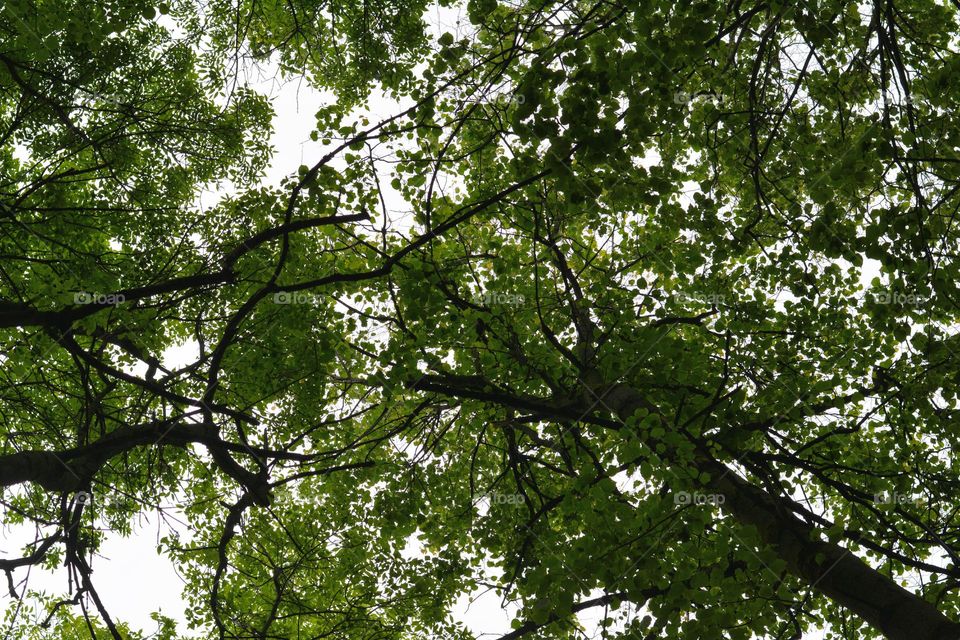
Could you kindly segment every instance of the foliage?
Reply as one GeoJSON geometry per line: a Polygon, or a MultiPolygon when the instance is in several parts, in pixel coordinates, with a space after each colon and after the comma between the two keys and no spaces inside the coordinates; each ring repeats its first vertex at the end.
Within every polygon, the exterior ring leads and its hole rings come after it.
{"type": "MultiPolygon", "coordinates": [[[[14,637],[143,637],[97,596],[93,570],[106,528],[129,536],[139,515],[178,501],[190,527],[171,530],[160,546],[186,579],[187,638],[473,638],[451,612],[459,598],[489,588],[520,609],[509,638],[585,638],[577,613],[599,612],[605,638],[797,638],[819,630],[834,638],[954,638],[960,635],[958,474],[957,210],[960,206],[957,5],[925,0],[850,2],[442,2],[180,2],[11,0],[0,7],[0,404],[3,419],[0,464],[4,524],[37,526],[37,542],[0,560],[15,600],[3,623],[14,637]],[[258,64],[330,93],[311,137],[324,150],[278,184],[265,184],[273,106],[243,79],[258,64]],[[61,599],[28,591],[29,566],[59,567],[72,579],[61,599]],[[429,12],[459,17],[456,29],[435,34],[429,12]],[[381,121],[368,113],[388,98],[397,109],[381,121]]],[[[172,621],[157,615],[157,637],[177,637],[172,621]]]]}

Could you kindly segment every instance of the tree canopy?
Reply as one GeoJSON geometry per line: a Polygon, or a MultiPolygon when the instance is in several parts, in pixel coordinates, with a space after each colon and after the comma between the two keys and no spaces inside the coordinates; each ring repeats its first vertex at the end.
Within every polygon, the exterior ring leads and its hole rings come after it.
{"type": "Polygon", "coordinates": [[[95,569],[107,531],[130,535],[139,516],[180,503],[186,523],[163,538],[159,548],[185,579],[186,625],[157,614],[160,638],[474,639],[452,610],[458,599],[488,589],[517,608],[512,630],[500,640],[589,638],[577,614],[593,612],[605,638],[832,638],[955,639],[960,637],[960,363],[957,212],[960,205],[958,3],[933,0],[660,1],[444,0],[235,0],[6,0],[0,9],[0,515],[4,525],[35,529],[35,542],[0,557],[10,596],[3,623],[6,638],[146,638],[98,595],[95,569]],[[258,64],[326,96],[310,136],[322,151],[300,163],[272,152],[275,105],[245,79],[258,64]],[[62,594],[30,589],[33,566],[62,571],[62,594]],[[271,162],[288,176],[277,184],[263,178],[271,162]]]}

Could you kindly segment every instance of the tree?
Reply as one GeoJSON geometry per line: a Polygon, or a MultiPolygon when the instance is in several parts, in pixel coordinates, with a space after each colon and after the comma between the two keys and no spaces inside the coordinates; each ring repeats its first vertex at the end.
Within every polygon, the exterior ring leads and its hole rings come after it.
{"type": "MultiPolygon", "coordinates": [[[[92,573],[105,529],[129,533],[136,515],[183,501],[190,531],[172,529],[162,548],[186,578],[191,638],[472,638],[449,613],[457,597],[489,587],[521,609],[509,638],[582,638],[575,613],[599,610],[608,638],[798,638],[818,628],[837,638],[953,639],[960,636],[958,465],[956,212],[959,206],[957,3],[915,2],[504,2],[480,0],[437,8],[462,20],[438,37],[425,19],[426,3],[275,1],[224,3],[15,0],[0,8],[2,452],[3,522],[36,525],[36,543],[0,559],[13,599],[4,625],[16,637],[138,637],[98,595],[92,573]],[[267,62],[335,96],[318,114],[314,137],[326,150],[277,186],[259,180],[270,157],[270,103],[242,82],[245,68],[267,62]],[[27,568],[61,566],[71,585],[59,599],[28,593],[27,568]],[[395,114],[378,122],[363,114],[376,92],[398,101],[395,114]],[[201,206],[196,196],[218,185],[229,191],[213,206],[201,206]],[[422,551],[411,560],[402,551],[415,537],[422,551]]],[[[176,637],[172,621],[158,616],[161,637],[176,637]]]]}

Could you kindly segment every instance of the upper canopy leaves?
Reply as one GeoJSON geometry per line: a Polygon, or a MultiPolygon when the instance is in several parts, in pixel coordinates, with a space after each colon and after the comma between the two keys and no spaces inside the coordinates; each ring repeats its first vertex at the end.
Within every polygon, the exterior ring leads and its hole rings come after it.
{"type": "MultiPolygon", "coordinates": [[[[135,514],[180,502],[188,525],[171,529],[160,545],[186,578],[188,637],[471,638],[450,612],[459,598],[490,587],[517,608],[512,638],[581,638],[575,613],[598,611],[607,637],[795,637],[819,627],[838,637],[948,638],[957,636],[958,600],[957,345],[958,142],[956,8],[928,0],[873,3],[513,3],[472,0],[459,8],[403,3],[50,3],[9,1],[0,11],[0,252],[0,398],[5,428],[0,463],[6,523],[38,523],[37,544],[0,560],[19,598],[26,565],[68,566],[81,610],[38,593],[9,610],[7,623],[20,637],[137,637],[96,593],[92,570],[107,527],[128,533],[135,514]],[[272,112],[267,99],[242,84],[243,71],[253,63],[271,63],[334,96],[318,113],[314,139],[323,149],[280,185],[261,185],[272,112]],[[400,105],[383,121],[363,114],[380,92],[400,105]],[[198,195],[230,184],[214,206],[200,207],[198,195]]],[[[174,637],[173,623],[158,616],[162,636],[174,637]]]]}

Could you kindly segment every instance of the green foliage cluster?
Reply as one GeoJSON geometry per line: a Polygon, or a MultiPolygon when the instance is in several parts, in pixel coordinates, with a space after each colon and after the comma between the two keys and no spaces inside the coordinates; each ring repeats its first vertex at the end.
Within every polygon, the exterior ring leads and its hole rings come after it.
{"type": "Polygon", "coordinates": [[[12,592],[3,623],[12,638],[147,638],[98,596],[94,569],[108,530],[130,536],[140,515],[179,505],[187,527],[172,528],[158,545],[185,579],[186,626],[157,615],[157,638],[474,638],[452,612],[463,598],[490,589],[519,611],[507,639],[588,637],[577,615],[596,615],[604,638],[891,638],[940,639],[960,636],[958,273],[960,181],[958,6],[933,0],[706,2],[401,1],[264,1],[10,0],[0,7],[0,513],[4,525],[37,526],[37,542],[0,559],[12,592]],[[320,150],[279,184],[264,184],[271,148],[272,103],[242,80],[258,64],[328,94],[310,137],[320,150]],[[34,592],[23,578],[31,565],[60,569],[72,579],[62,595],[34,592]],[[369,115],[388,99],[397,106],[384,120],[369,115]]]}

